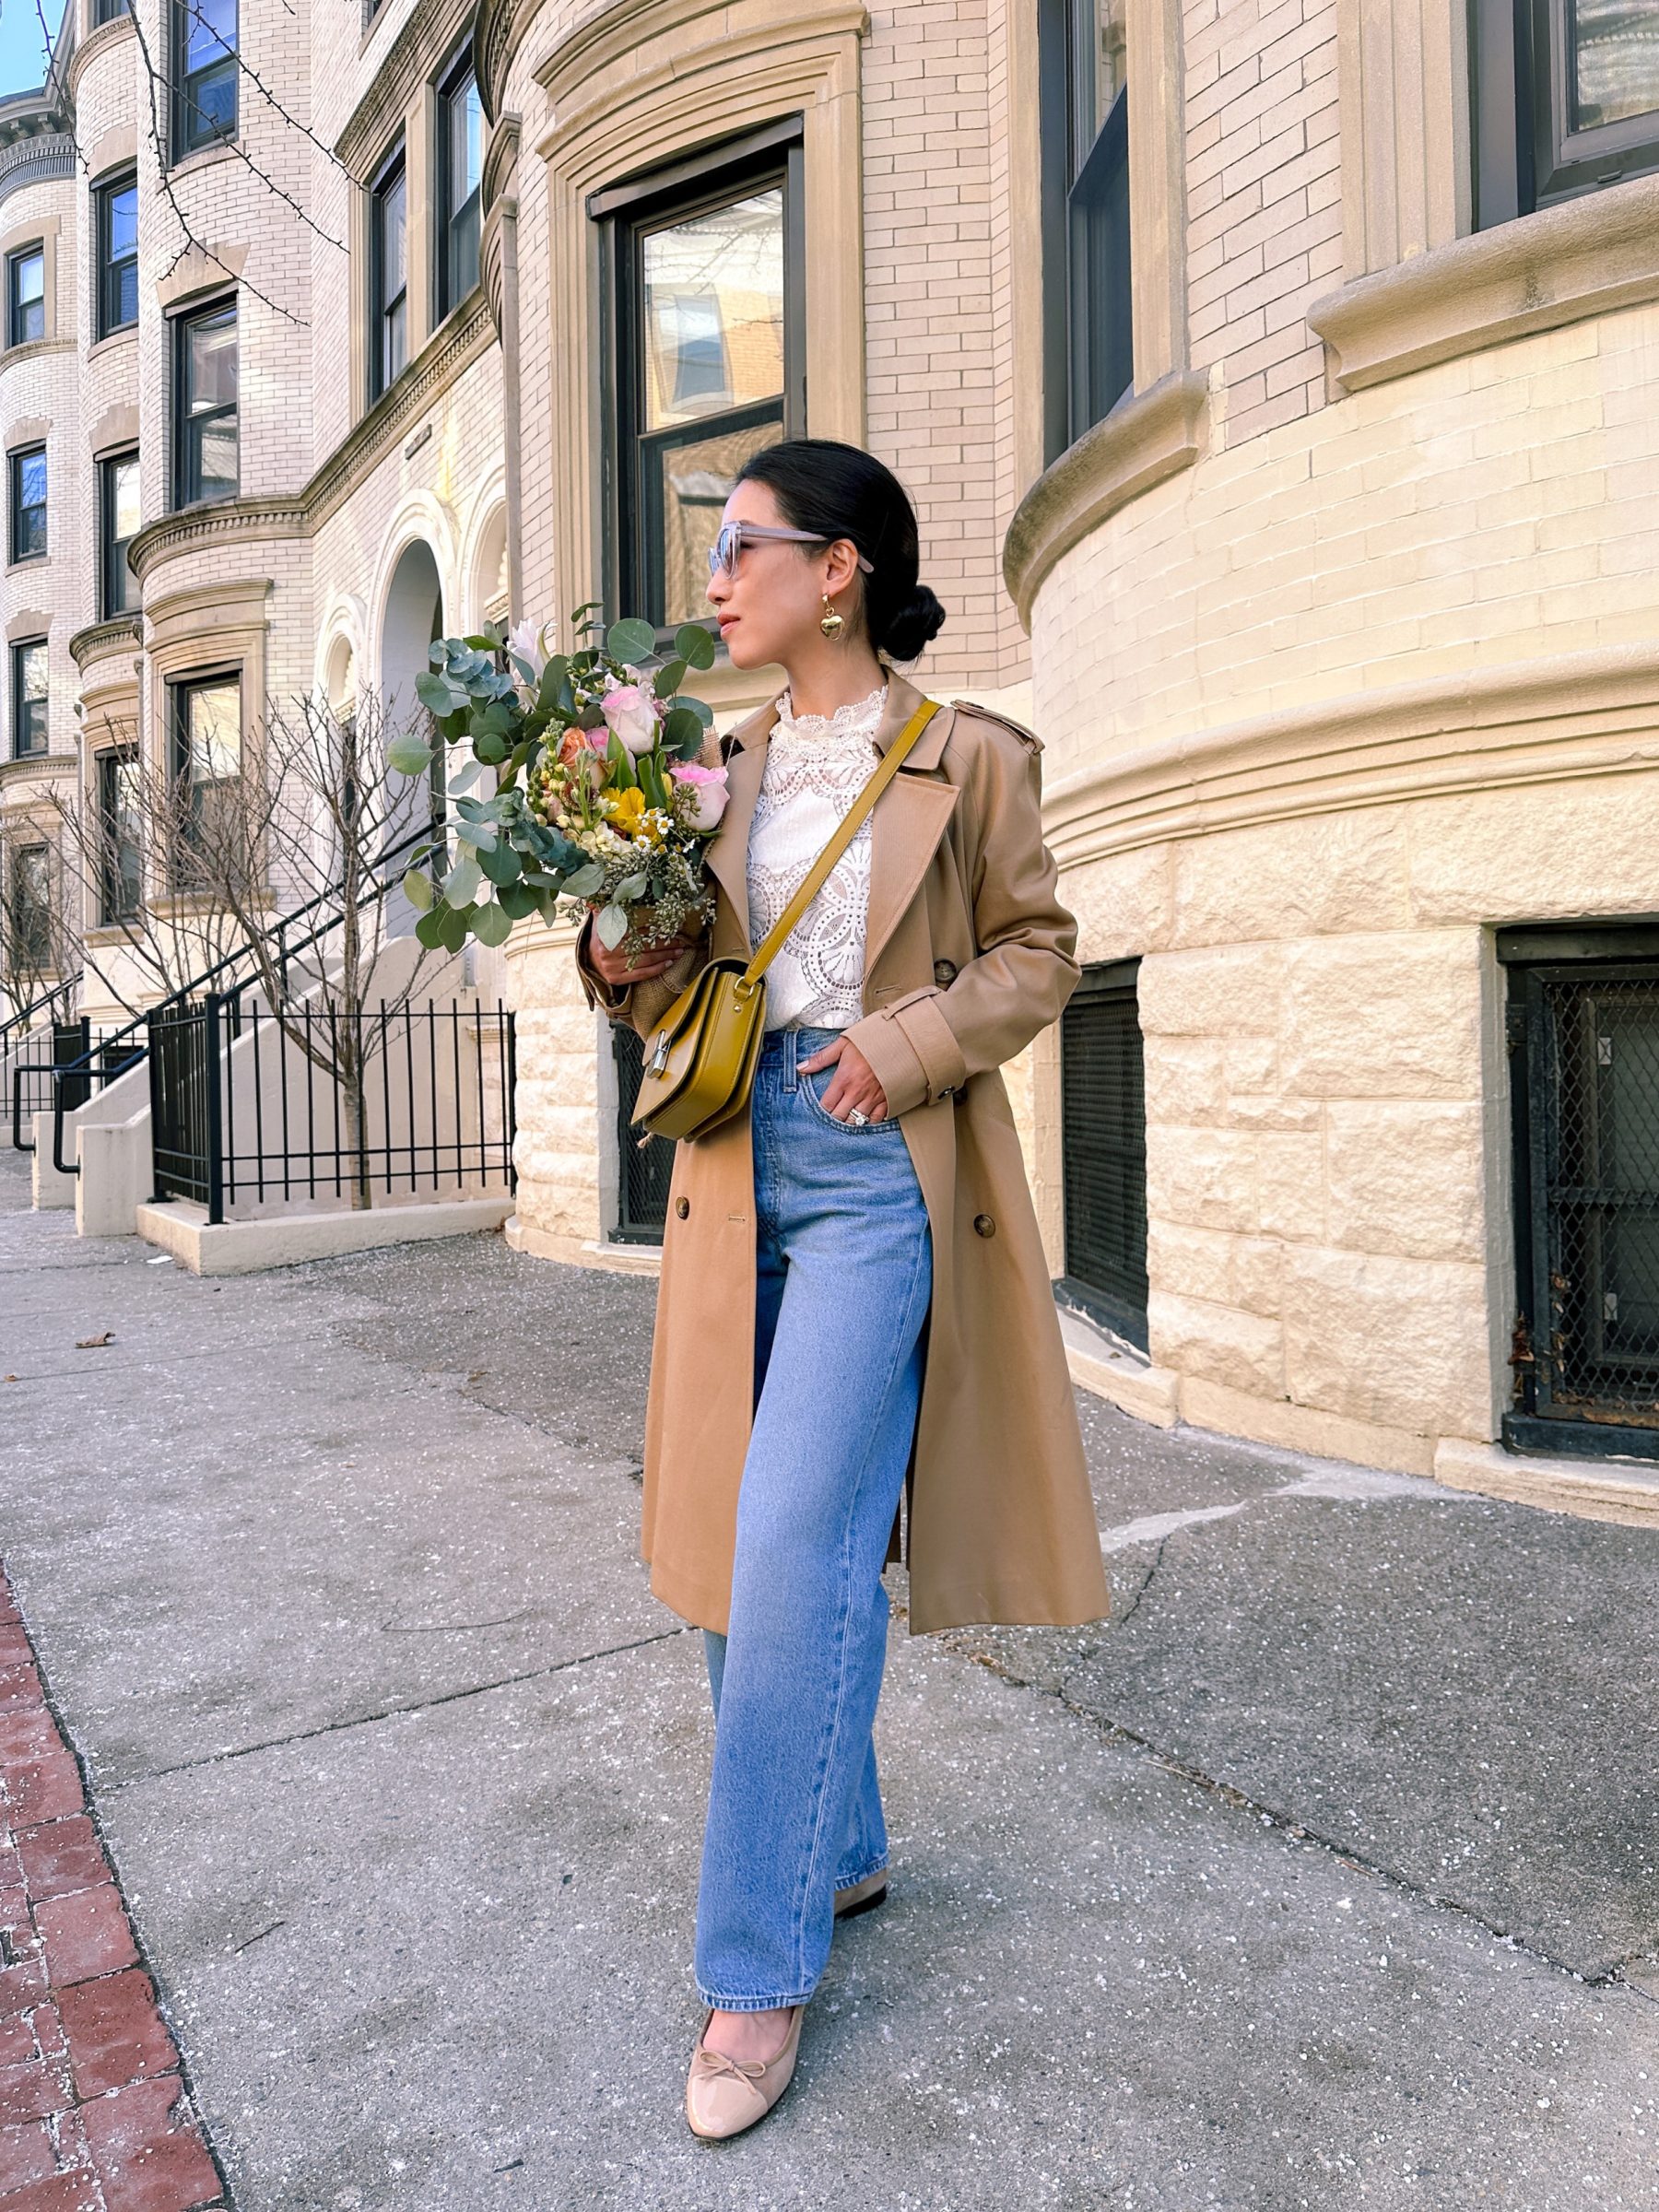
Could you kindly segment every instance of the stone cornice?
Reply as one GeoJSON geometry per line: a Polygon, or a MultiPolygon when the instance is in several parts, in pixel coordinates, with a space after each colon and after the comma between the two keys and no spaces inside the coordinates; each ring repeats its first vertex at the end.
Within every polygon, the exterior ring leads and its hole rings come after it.
{"type": "Polygon", "coordinates": [[[366,94],[359,102],[335,142],[335,153],[359,182],[366,182],[369,165],[376,160],[385,140],[404,118],[420,86],[445,62],[464,34],[475,0],[418,0],[393,39],[366,94]]]}
{"type": "Polygon", "coordinates": [[[77,754],[49,753],[0,760],[0,787],[26,781],[36,776],[57,778],[76,773],[77,754]]]}
{"type": "Polygon", "coordinates": [[[124,12],[106,22],[91,27],[78,43],[69,58],[65,82],[68,98],[73,101],[82,76],[89,63],[115,46],[135,36],[130,15],[124,12]]]}
{"type": "Polygon", "coordinates": [[[1003,546],[1004,578],[1028,632],[1037,591],[1062,555],[1145,490],[1193,464],[1204,449],[1208,415],[1207,381],[1200,374],[1176,371],[1120,406],[1067,448],[1030,488],[1012,517],[1003,546]]]}
{"type": "Polygon", "coordinates": [[[1331,350],[1333,380],[1339,390],[1352,391],[1516,337],[1659,297],[1659,175],[1624,182],[1421,253],[1389,269],[1359,278],[1312,303],[1306,320],[1331,350]]]}
{"type": "Polygon", "coordinates": [[[1044,793],[1045,839],[1065,868],[1153,844],[1293,818],[1583,777],[1644,771],[1659,776],[1659,651],[1642,647],[1537,657],[1469,674],[1345,695],[1311,706],[1182,735],[1105,759],[1056,779],[1044,793]]]}
{"type": "Polygon", "coordinates": [[[135,610],[86,627],[72,634],[68,641],[68,651],[83,674],[89,663],[119,649],[124,641],[131,643],[136,652],[140,639],[140,617],[135,610]]]}
{"type": "Polygon", "coordinates": [[[215,501],[165,514],[135,534],[128,547],[129,564],[141,585],[160,562],[229,540],[246,538],[289,538],[307,535],[305,496],[293,496],[215,501]]]}
{"type": "Polygon", "coordinates": [[[74,178],[75,163],[73,139],[66,134],[47,134],[19,138],[0,148],[0,203],[18,191],[42,182],[74,178]]]}
{"type": "Polygon", "coordinates": [[[392,452],[410,423],[497,342],[488,305],[480,285],[469,303],[464,303],[351,430],[298,494],[232,500],[194,506],[161,516],[135,535],[127,559],[141,584],[162,562],[221,540],[310,537],[392,452]]]}

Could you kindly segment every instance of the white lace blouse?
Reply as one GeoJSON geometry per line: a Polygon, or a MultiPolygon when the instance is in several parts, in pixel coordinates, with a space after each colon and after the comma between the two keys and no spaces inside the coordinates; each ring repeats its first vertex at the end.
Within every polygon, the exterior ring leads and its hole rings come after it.
{"type": "MultiPolygon", "coordinates": [[[[747,866],[751,946],[759,946],[853,801],[880,757],[872,742],[886,706],[886,682],[867,696],[826,716],[794,714],[787,688],[779,700],[749,837],[747,866]]],[[[844,1028],[861,1017],[872,825],[867,817],[767,971],[765,1027],[844,1028]]]]}

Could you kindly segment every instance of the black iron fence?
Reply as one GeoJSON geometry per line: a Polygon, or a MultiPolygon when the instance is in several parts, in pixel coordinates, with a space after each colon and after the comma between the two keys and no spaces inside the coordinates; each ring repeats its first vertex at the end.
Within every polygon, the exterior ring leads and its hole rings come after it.
{"type": "Polygon", "coordinates": [[[278,1016],[238,994],[208,994],[198,1001],[171,1005],[150,1016],[148,1041],[156,1195],[194,1200],[217,1224],[230,1213],[319,1200],[348,1205],[514,1188],[515,1034],[511,1010],[476,1001],[371,1007],[353,1014],[301,1008],[278,1016]]]}
{"type": "Polygon", "coordinates": [[[10,1110],[12,1147],[26,1153],[34,1151],[33,1116],[57,1107],[61,1112],[70,1112],[86,1103],[96,1085],[112,1079],[138,1056],[130,1043],[116,1042],[112,1032],[101,1032],[86,1017],[53,1022],[26,1057],[12,1067],[10,1110]]]}
{"type": "Polygon", "coordinates": [[[1516,1336],[1517,1406],[1505,1419],[1506,1437],[1524,1447],[1659,1457],[1659,963],[1610,960],[1601,964],[1542,963],[1512,970],[1510,1023],[1516,1130],[1519,1321],[1516,1336]]]}

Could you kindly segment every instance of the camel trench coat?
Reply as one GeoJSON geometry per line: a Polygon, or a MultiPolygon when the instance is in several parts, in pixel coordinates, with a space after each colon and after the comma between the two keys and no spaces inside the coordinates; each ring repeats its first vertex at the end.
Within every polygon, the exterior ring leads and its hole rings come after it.
{"type": "MultiPolygon", "coordinates": [[[[958,700],[936,712],[873,809],[863,1016],[843,1032],[866,1055],[904,1132],[929,1214],[934,1268],[922,1398],[904,1491],[886,1557],[910,1570],[909,1634],[975,1623],[1074,1624],[1110,1618],[1110,1600],[1071,1382],[1017,1131],[999,1067],[1059,1015],[1077,980],[1075,918],[1056,900],[1057,868],[1041,836],[1039,739],[986,710],[958,700]]],[[[726,1631],[739,1485],[753,1417],[757,1226],[747,1109],[705,1136],[677,1144],[669,1194],[647,1412],[641,1549],[654,1594],[693,1625],[726,1631]]],[[[687,962],[750,950],[746,876],[749,831],[777,701],[754,711],[726,739],[729,800],[706,859],[719,889],[712,931],[687,962]]],[[[577,940],[577,965],[589,1002],[646,1036],[678,991],[655,979],[616,991],[587,965],[591,917],[577,940]]],[[[876,744],[884,752],[925,695],[893,671],[876,744]]]]}

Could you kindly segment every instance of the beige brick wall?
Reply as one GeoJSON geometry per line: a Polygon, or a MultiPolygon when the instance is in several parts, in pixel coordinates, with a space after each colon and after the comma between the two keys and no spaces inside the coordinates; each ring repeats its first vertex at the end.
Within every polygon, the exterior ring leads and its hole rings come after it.
{"type": "Polygon", "coordinates": [[[1341,274],[1335,0],[1194,0],[1184,7],[1188,312],[1194,366],[1219,370],[1228,443],[1251,438],[1318,408],[1325,396],[1323,349],[1303,322],[1307,304],[1341,274]]]}

